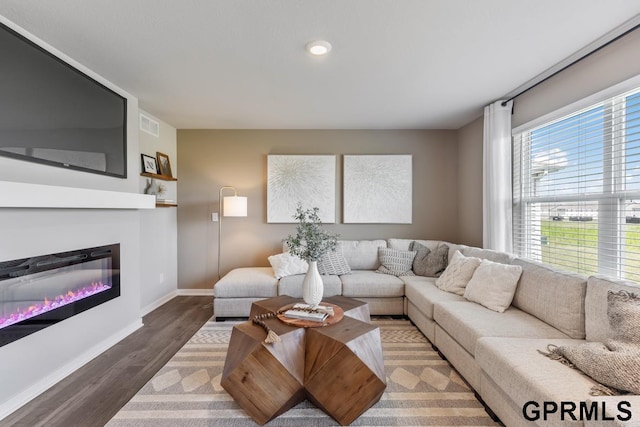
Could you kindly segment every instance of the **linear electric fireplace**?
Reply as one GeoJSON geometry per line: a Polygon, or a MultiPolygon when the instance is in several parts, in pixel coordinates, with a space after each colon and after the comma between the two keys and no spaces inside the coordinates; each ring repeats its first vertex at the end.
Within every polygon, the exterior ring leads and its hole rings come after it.
{"type": "Polygon", "coordinates": [[[0,262],[0,346],[5,345],[119,296],[120,292],[120,255],[119,244],[103,246],[2,262],[0,262]]]}

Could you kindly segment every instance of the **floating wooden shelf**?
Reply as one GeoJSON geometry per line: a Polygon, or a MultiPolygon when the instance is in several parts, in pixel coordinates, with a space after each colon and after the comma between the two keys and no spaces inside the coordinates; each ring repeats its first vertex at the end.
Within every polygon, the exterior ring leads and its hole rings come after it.
{"type": "Polygon", "coordinates": [[[140,175],[144,177],[148,177],[150,178],[168,181],[177,181],[177,178],[171,177],[164,175],[142,172],[140,175]]]}
{"type": "Polygon", "coordinates": [[[177,207],[177,203],[173,202],[156,202],[156,207],[177,207]]]}

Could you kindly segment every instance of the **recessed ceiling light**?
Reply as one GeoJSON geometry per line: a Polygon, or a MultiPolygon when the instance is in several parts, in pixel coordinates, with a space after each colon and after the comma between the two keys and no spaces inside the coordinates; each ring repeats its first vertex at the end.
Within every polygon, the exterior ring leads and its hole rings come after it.
{"type": "Polygon", "coordinates": [[[306,44],[306,50],[313,55],[319,56],[324,55],[331,51],[331,44],[326,41],[322,40],[318,40],[316,41],[312,41],[306,44]]]}

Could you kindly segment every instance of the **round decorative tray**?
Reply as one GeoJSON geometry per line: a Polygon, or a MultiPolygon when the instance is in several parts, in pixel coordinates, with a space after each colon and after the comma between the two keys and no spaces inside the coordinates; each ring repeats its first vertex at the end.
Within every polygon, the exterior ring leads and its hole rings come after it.
{"type": "Polygon", "coordinates": [[[325,320],[321,322],[303,319],[289,318],[284,316],[284,312],[294,306],[294,304],[289,304],[282,307],[277,311],[277,318],[284,323],[293,326],[308,328],[322,327],[338,323],[344,316],[344,312],[342,308],[334,304],[326,302],[321,302],[320,306],[329,306],[333,308],[334,316],[328,316],[325,320]]]}

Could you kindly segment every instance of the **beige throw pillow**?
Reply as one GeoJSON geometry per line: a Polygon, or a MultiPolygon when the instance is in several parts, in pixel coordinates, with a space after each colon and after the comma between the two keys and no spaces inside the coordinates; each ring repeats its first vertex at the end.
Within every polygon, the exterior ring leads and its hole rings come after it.
{"type": "Polygon", "coordinates": [[[486,260],[482,260],[467,285],[464,294],[464,298],[470,301],[476,302],[491,310],[502,313],[510,306],[514,296],[518,282],[522,273],[522,267],[518,265],[510,265],[493,262],[486,260]]]}
{"type": "Polygon", "coordinates": [[[480,265],[481,261],[479,258],[473,257],[467,257],[456,251],[449,262],[448,266],[444,271],[441,276],[436,279],[435,284],[441,290],[460,295],[464,295],[467,284],[472,277],[476,268],[480,265]]]}

